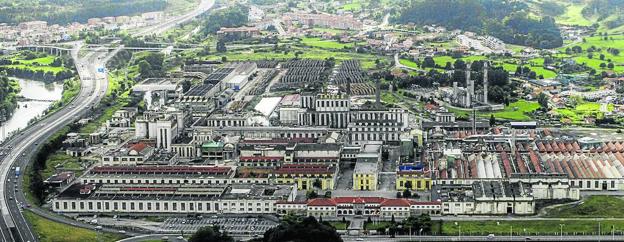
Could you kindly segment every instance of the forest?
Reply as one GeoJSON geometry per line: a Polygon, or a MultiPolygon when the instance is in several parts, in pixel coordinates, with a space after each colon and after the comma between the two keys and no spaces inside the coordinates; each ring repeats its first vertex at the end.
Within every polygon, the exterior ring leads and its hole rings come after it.
{"type": "Polygon", "coordinates": [[[434,24],[444,26],[450,29],[459,29],[494,36],[507,43],[542,48],[555,48],[563,45],[563,40],[554,19],[549,16],[539,17],[532,17],[528,14],[529,8],[525,3],[514,1],[492,0],[449,0],[427,1],[416,1],[412,0],[399,10],[398,15],[394,16],[394,21],[402,24],[411,23],[426,25],[434,24]]]}
{"type": "Polygon", "coordinates": [[[204,18],[204,22],[202,32],[205,34],[211,34],[215,33],[222,27],[239,27],[247,23],[248,21],[249,8],[245,6],[241,5],[236,5],[236,6],[211,12],[204,18]]]}
{"type": "Polygon", "coordinates": [[[0,76],[0,121],[4,118],[2,117],[8,118],[13,112],[16,107],[17,103],[17,99],[16,95],[19,89],[15,82],[9,79],[5,76],[0,76]]]}
{"type": "Polygon", "coordinates": [[[164,10],[167,5],[167,0],[134,0],[130,1],[120,0],[91,0],[87,1],[79,0],[23,0],[19,1],[5,0],[0,0],[0,23],[10,23],[14,24],[27,21],[39,20],[46,21],[50,24],[66,24],[74,22],[86,23],[89,18],[112,16],[133,15],[145,12],[158,11],[164,10]]]}

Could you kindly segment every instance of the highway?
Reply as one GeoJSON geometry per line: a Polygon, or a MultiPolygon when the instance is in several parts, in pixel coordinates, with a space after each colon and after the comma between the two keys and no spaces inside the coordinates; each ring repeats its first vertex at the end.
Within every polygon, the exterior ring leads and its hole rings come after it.
{"type": "Polygon", "coordinates": [[[56,132],[84,115],[92,106],[97,105],[106,92],[108,82],[106,73],[98,73],[97,69],[102,67],[119,49],[108,52],[95,51],[88,54],[83,58],[78,58],[77,54],[80,44],[76,44],[72,52],[81,81],[81,91],[70,104],[27,128],[19,135],[5,142],[4,146],[9,147],[9,153],[5,156],[0,165],[0,191],[3,195],[0,200],[0,208],[2,213],[1,234],[3,241],[37,241],[36,236],[22,214],[22,208],[28,206],[22,189],[22,179],[16,179],[15,172],[16,167],[20,167],[23,172],[28,164],[44,141],[56,132]],[[15,230],[11,231],[8,223],[14,222],[15,230]]]}
{"type": "MultiPolygon", "coordinates": [[[[21,168],[22,173],[34,157],[36,151],[41,147],[42,143],[55,133],[70,123],[76,121],[88,113],[90,109],[98,104],[104,96],[108,87],[107,73],[98,72],[99,68],[104,68],[107,61],[125,46],[107,51],[103,48],[89,49],[85,57],[80,57],[78,53],[82,46],[82,42],[72,42],[73,47],[70,54],[74,60],[81,82],[81,90],[74,100],[60,110],[33,124],[2,144],[3,153],[0,157],[0,207],[0,241],[38,241],[38,237],[22,214],[22,209],[27,209],[43,217],[59,222],[85,228],[94,229],[94,226],[78,222],[65,217],[55,215],[43,209],[32,207],[27,203],[22,188],[22,179],[17,177],[15,171],[17,167],[21,168]]],[[[159,34],[176,25],[186,22],[210,9],[214,4],[214,0],[203,0],[198,7],[189,13],[152,26],[145,27],[134,36],[159,34]]],[[[114,232],[110,229],[104,228],[103,231],[114,232]]],[[[131,233],[127,235],[135,235],[131,233]]]]}
{"type": "Polygon", "coordinates": [[[145,27],[131,35],[136,36],[134,37],[145,36],[155,34],[157,35],[162,33],[171,28],[177,25],[182,24],[198,16],[212,8],[214,4],[215,0],[201,0],[200,5],[192,11],[184,15],[169,19],[157,24],[147,27],[145,27]]]}

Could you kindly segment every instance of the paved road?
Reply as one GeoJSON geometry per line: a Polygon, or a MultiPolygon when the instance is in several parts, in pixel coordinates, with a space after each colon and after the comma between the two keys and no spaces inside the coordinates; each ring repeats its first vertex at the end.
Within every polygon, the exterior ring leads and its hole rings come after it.
{"type": "Polygon", "coordinates": [[[391,241],[389,242],[396,241],[620,241],[624,240],[624,236],[547,236],[496,236],[488,238],[487,236],[410,236],[402,236],[394,238],[390,238],[384,235],[385,236],[364,236],[360,237],[346,236],[342,237],[345,242],[352,241],[384,241],[382,242],[391,241]]]}
{"type": "MultiPolygon", "coordinates": [[[[122,46],[109,52],[97,50],[90,51],[83,57],[79,57],[78,53],[82,45],[82,42],[72,42],[73,47],[71,54],[73,58],[81,80],[81,89],[75,100],[65,107],[25,129],[21,134],[3,143],[2,147],[8,147],[10,151],[0,157],[0,192],[3,196],[0,196],[0,241],[34,241],[38,240],[31,227],[26,221],[22,213],[22,209],[29,206],[21,189],[22,185],[21,179],[15,179],[15,167],[25,168],[32,159],[34,154],[40,147],[40,142],[46,140],[57,131],[86,114],[93,106],[97,105],[105,94],[108,83],[106,74],[97,72],[98,68],[102,68],[105,64],[122,46]]],[[[214,5],[214,0],[202,0],[199,6],[191,12],[156,25],[144,28],[135,35],[159,34],[174,26],[185,22],[205,12],[214,5]]],[[[95,227],[64,217],[55,215],[47,211],[36,208],[28,208],[33,212],[51,220],[84,228],[94,229],[95,227]]],[[[111,228],[104,231],[112,232],[111,228]]]]}
{"type": "Polygon", "coordinates": [[[77,44],[72,52],[81,81],[81,91],[70,104],[27,128],[19,135],[14,137],[3,144],[3,146],[11,147],[10,152],[3,160],[0,166],[0,191],[3,195],[0,201],[0,207],[2,211],[1,234],[3,241],[37,241],[37,237],[30,226],[26,221],[22,213],[22,209],[27,203],[22,189],[22,179],[16,179],[15,172],[16,167],[20,167],[22,171],[40,147],[41,143],[56,132],[77,119],[89,111],[91,107],[97,104],[105,94],[108,83],[105,73],[98,73],[97,69],[103,67],[105,62],[120,49],[109,52],[91,52],[83,58],[78,58],[77,52],[81,45],[77,44]],[[8,228],[14,222],[14,231],[8,228]]]}
{"type": "Polygon", "coordinates": [[[192,11],[184,15],[175,17],[164,21],[155,25],[143,28],[131,35],[136,37],[150,35],[154,34],[158,35],[177,25],[182,24],[198,16],[212,8],[214,5],[215,0],[201,0],[200,5],[192,11]]]}

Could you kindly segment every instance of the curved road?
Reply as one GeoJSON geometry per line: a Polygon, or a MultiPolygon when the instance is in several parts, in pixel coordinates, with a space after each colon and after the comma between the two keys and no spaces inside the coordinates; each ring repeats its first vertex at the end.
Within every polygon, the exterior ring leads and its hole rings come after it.
{"type": "Polygon", "coordinates": [[[150,35],[154,34],[158,35],[175,26],[186,22],[198,16],[212,8],[216,0],[201,0],[200,4],[192,11],[184,15],[171,19],[165,20],[164,22],[151,26],[143,28],[137,32],[131,34],[136,37],[150,35]]]}
{"type": "Polygon", "coordinates": [[[30,226],[26,221],[21,211],[22,207],[27,204],[24,194],[21,190],[22,186],[22,180],[15,177],[15,167],[21,167],[22,172],[43,142],[59,130],[83,116],[90,108],[98,103],[105,94],[108,83],[105,73],[98,73],[96,69],[104,67],[104,63],[117,52],[120,48],[109,53],[105,52],[91,52],[83,58],[78,58],[77,54],[80,44],[76,44],[72,52],[81,81],[81,90],[74,100],[67,106],[32,125],[21,133],[4,143],[5,147],[10,147],[10,152],[2,161],[0,165],[0,191],[3,195],[0,199],[0,208],[2,212],[1,234],[3,241],[37,241],[36,236],[30,226]],[[9,230],[7,222],[14,223],[16,229],[13,231],[9,230]]]}
{"type": "MultiPolygon", "coordinates": [[[[83,57],[79,57],[78,52],[82,46],[82,42],[73,42],[74,47],[71,52],[81,80],[81,90],[73,101],[60,110],[48,116],[25,129],[18,135],[13,137],[2,144],[3,148],[8,148],[8,154],[0,157],[0,214],[0,241],[38,241],[38,237],[33,231],[32,227],[25,219],[22,213],[23,207],[29,207],[22,190],[22,179],[16,179],[15,168],[19,166],[23,172],[34,157],[34,153],[40,148],[41,144],[56,132],[68,124],[77,120],[88,112],[93,106],[97,105],[106,93],[108,82],[106,73],[98,73],[98,69],[104,67],[106,62],[120,50],[124,47],[122,46],[108,52],[97,49],[89,52],[83,57]]],[[[199,6],[191,12],[156,25],[147,27],[137,33],[139,35],[159,34],[177,25],[185,22],[209,10],[214,4],[214,0],[202,0],[199,6]]],[[[75,226],[92,229],[96,227],[64,217],[55,215],[45,210],[33,207],[28,209],[35,213],[51,220],[75,226]]],[[[105,231],[114,231],[105,227],[105,231]]]]}

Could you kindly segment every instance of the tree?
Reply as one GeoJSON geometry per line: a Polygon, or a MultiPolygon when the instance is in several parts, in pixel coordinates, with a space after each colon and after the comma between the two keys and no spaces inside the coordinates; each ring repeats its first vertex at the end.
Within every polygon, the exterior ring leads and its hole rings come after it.
{"type": "Polygon", "coordinates": [[[333,227],[319,222],[313,217],[307,217],[300,222],[287,224],[283,223],[275,227],[268,230],[264,234],[263,242],[280,242],[285,241],[308,242],[315,242],[319,241],[328,242],[341,242],[343,241],[340,236],[333,227]]]}
{"type": "Polygon", "coordinates": [[[413,186],[411,181],[406,181],[405,184],[405,188],[409,190],[412,189],[413,186]]]}
{"type": "Polygon", "coordinates": [[[603,69],[607,67],[607,66],[604,62],[599,65],[601,69],[602,67],[603,69]]]}
{"type": "Polygon", "coordinates": [[[322,189],[322,182],[321,180],[317,178],[317,179],[314,180],[313,185],[315,187],[320,189],[321,187],[322,189]]]}
{"type": "Polygon", "coordinates": [[[491,114],[489,122],[490,124],[490,126],[495,126],[496,123],[496,119],[493,114],[491,114]]]}
{"type": "Polygon", "coordinates": [[[138,62],[139,72],[143,77],[150,76],[152,68],[150,64],[150,63],[145,60],[142,60],[138,62]]]}
{"type": "Polygon", "coordinates": [[[222,52],[227,52],[227,48],[225,42],[226,41],[220,40],[218,42],[217,40],[216,50],[219,52],[224,53],[222,52]]]}
{"type": "Polygon", "coordinates": [[[426,58],[425,56],[422,66],[424,68],[434,68],[436,64],[435,63],[434,59],[432,57],[428,56],[426,58]]]}
{"type": "Polygon", "coordinates": [[[609,64],[608,62],[607,68],[612,69],[614,68],[614,65],[611,61],[609,64]]]}
{"type": "Polygon", "coordinates": [[[309,199],[317,198],[318,196],[317,192],[313,190],[308,190],[306,193],[306,198],[309,199]]]}
{"type": "Polygon", "coordinates": [[[232,242],[235,240],[226,233],[221,232],[219,227],[217,226],[213,226],[211,227],[203,227],[196,231],[191,237],[188,241],[191,242],[232,242]]]}
{"type": "Polygon", "coordinates": [[[604,60],[605,59],[605,55],[604,54],[600,54],[600,57],[599,55],[600,60],[604,60]]]}
{"type": "Polygon", "coordinates": [[[405,198],[410,198],[412,195],[410,190],[406,189],[402,192],[404,193],[401,195],[405,198]]]}
{"type": "Polygon", "coordinates": [[[326,191],[324,195],[325,198],[331,198],[331,196],[332,192],[330,191],[326,191]]]}
{"type": "Polygon", "coordinates": [[[539,94],[537,98],[538,102],[543,109],[548,110],[549,106],[548,105],[548,97],[543,92],[539,94]]]}

